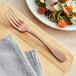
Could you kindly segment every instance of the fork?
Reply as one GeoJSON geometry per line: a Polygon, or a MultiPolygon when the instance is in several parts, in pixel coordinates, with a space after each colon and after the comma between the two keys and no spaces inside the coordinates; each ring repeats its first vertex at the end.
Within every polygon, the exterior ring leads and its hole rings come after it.
{"type": "Polygon", "coordinates": [[[28,32],[32,34],[33,35],[43,43],[44,43],[44,44],[49,50],[53,55],[55,58],[61,62],[63,62],[67,59],[65,54],[56,48],[52,46],[41,37],[40,36],[36,34],[32,31],[31,30],[29,26],[29,25],[26,24],[22,19],[17,16],[15,12],[11,9],[9,9],[5,14],[7,18],[11,24],[12,26],[13,24],[14,28],[16,28],[18,31],[23,32],[28,32]]]}

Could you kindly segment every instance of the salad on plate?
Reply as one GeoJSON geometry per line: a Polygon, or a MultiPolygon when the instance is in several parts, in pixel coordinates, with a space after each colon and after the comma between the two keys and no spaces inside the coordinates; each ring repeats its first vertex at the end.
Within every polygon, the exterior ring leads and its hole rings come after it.
{"type": "Polygon", "coordinates": [[[76,0],[35,0],[35,2],[38,6],[38,13],[41,14],[45,14],[46,18],[47,16],[49,20],[57,23],[57,25],[61,28],[63,28],[67,26],[68,25],[76,24],[76,0]]]}

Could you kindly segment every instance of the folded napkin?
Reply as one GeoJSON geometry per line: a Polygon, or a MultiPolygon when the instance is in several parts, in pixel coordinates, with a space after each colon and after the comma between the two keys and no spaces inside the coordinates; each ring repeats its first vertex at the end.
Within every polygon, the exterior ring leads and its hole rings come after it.
{"type": "Polygon", "coordinates": [[[37,76],[43,76],[42,68],[41,65],[38,54],[36,50],[31,50],[33,51],[25,52],[25,54],[30,63],[32,67],[36,73],[37,76]]]}
{"type": "Polygon", "coordinates": [[[5,38],[0,41],[0,76],[43,76],[41,66],[39,60],[39,58],[36,51],[30,51],[25,53],[24,54],[16,43],[14,39],[10,36],[9,36],[5,38]]]}

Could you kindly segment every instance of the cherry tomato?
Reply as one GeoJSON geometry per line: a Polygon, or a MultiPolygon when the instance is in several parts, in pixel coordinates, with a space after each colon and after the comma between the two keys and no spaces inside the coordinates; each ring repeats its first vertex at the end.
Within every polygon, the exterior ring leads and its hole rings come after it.
{"type": "Polygon", "coordinates": [[[58,26],[61,28],[63,28],[67,26],[68,24],[66,20],[59,20],[58,22],[58,26]]]}
{"type": "Polygon", "coordinates": [[[66,0],[67,3],[69,0],[66,0]]]}
{"type": "Polygon", "coordinates": [[[44,14],[46,12],[46,8],[44,6],[40,6],[38,7],[38,11],[40,14],[44,14]]]}
{"type": "Polygon", "coordinates": [[[72,7],[70,6],[65,6],[65,8],[69,13],[70,15],[72,12],[72,7]]]}

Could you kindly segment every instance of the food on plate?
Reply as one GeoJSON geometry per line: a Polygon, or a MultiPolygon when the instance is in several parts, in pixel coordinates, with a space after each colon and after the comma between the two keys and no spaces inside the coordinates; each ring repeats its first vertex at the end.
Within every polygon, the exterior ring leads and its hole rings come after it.
{"type": "Polygon", "coordinates": [[[61,28],[63,28],[67,26],[67,21],[65,20],[59,20],[58,22],[58,26],[61,28]]]}
{"type": "Polygon", "coordinates": [[[46,18],[47,16],[49,20],[57,23],[60,28],[63,28],[67,26],[68,25],[76,24],[76,0],[35,0],[35,2],[38,6],[38,13],[41,14],[45,14],[46,18]]]}
{"type": "Polygon", "coordinates": [[[40,14],[44,14],[46,12],[46,8],[44,6],[40,6],[38,7],[38,11],[40,14]]]}

